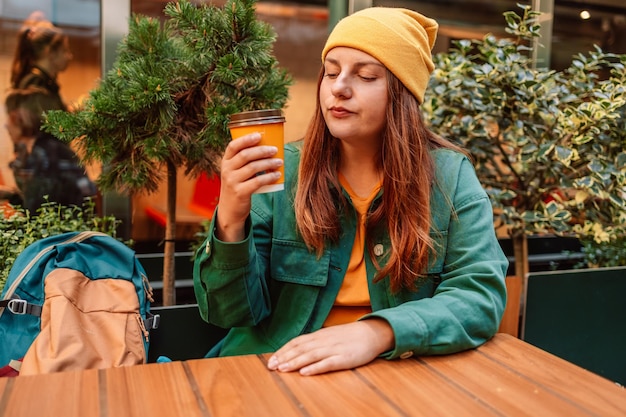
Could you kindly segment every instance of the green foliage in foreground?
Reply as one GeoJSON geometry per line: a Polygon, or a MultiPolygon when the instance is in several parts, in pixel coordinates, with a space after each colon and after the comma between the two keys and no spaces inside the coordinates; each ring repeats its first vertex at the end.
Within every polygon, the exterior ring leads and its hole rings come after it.
{"type": "Polygon", "coordinates": [[[114,216],[98,217],[95,212],[95,203],[90,200],[85,203],[84,208],[76,207],[65,207],[52,202],[47,202],[33,215],[28,211],[18,207],[9,211],[0,209],[0,293],[4,287],[11,268],[16,258],[26,247],[40,239],[68,232],[83,231],[99,231],[116,238],[116,230],[120,223],[114,216]]]}

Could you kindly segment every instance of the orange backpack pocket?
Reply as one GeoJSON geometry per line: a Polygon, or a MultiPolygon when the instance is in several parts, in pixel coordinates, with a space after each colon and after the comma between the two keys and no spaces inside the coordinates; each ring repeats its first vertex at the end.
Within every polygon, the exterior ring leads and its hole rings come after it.
{"type": "Polygon", "coordinates": [[[25,375],[83,369],[97,369],[146,363],[144,341],[148,336],[141,316],[137,294],[133,282],[121,279],[90,279],[78,271],[65,268],[58,268],[49,273],[45,279],[45,297],[41,318],[41,330],[25,355],[19,375],[25,375]]]}

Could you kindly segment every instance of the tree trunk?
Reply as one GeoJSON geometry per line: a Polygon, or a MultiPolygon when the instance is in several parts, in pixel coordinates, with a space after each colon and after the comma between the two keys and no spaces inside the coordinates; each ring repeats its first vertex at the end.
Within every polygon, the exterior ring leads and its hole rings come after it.
{"type": "Polygon", "coordinates": [[[167,162],[167,203],[166,222],[164,252],[163,281],[163,306],[170,306],[176,304],[175,282],[175,251],[176,229],[176,206],[177,184],[177,170],[175,165],[170,161],[167,162]]]}
{"type": "Polygon", "coordinates": [[[528,244],[526,234],[522,232],[523,233],[516,233],[512,238],[513,249],[514,253],[515,265],[515,275],[521,277],[525,280],[526,276],[529,271],[528,244]]]}
{"type": "Polygon", "coordinates": [[[522,280],[522,285],[520,301],[520,315],[522,316],[521,325],[522,328],[519,333],[523,336],[523,332],[524,320],[523,313],[525,309],[525,304],[528,284],[527,275],[529,271],[528,244],[527,237],[523,230],[519,232],[512,234],[512,239],[515,267],[515,275],[522,280]]]}

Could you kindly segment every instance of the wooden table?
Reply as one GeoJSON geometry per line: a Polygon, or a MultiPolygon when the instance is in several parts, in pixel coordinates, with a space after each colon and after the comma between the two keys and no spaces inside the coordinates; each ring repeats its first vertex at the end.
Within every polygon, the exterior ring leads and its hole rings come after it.
{"type": "Polygon", "coordinates": [[[494,339],[477,349],[447,356],[414,358],[393,361],[379,360],[358,369],[304,378],[296,373],[269,372],[265,367],[268,354],[143,365],[130,367],[0,379],[0,416],[12,417],[33,416],[87,417],[220,416],[269,416],[274,417],[297,416],[384,416],[536,416],[540,417],[557,416],[626,416],[626,390],[618,385],[506,334],[498,334],[494,339]]]}

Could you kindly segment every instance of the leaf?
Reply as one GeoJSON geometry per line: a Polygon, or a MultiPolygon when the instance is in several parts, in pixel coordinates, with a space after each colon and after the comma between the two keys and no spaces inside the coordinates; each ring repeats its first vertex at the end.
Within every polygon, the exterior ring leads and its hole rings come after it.
{"type": "Polygon", "coordinates": [[[561,146],[556,146],[555,149],[555,155],[558,161],[567,165],[570,163],[575,154],[573,149],[561,146]]]}
{"type": "Polygon", "coordinates": [[[582,190],[577,190],[575,194],[575,196],[574,200],[578,206],[582,204],[588,199],[589,195],[586,191],[582,190]]]}

